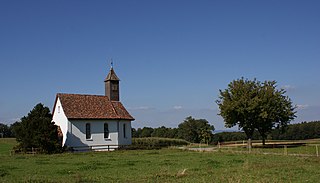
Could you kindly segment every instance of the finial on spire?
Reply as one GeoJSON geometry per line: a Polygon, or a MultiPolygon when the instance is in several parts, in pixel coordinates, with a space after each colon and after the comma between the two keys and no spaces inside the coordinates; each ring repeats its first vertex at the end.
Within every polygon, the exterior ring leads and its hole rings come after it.
{"type": "Polygon", "coordinates": [[[111,57],[111,64],[110,62],[111,65],[111,69],[113,69],[113,59],[111,57]]]}

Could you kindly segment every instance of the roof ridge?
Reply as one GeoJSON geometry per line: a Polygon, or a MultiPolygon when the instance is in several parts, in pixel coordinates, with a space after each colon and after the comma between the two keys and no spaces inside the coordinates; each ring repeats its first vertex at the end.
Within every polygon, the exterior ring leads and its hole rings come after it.
{"type": "Polygon", "coordinates": [[[64,93],[57,93],[57,95],[74,95],[87,96],[93,96],[104,97],[108,97],[104,95],[92,94],[78,94],[64,93]]]}

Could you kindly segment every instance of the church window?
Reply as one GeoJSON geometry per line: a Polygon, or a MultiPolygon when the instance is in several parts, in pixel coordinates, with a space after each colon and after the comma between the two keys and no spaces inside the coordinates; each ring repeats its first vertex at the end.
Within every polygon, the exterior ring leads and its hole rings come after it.
{"type": "Polygon", "coordinates": [[[123,137],[126,138],[126,124],[123,124],[123,137]]]}
{"type": "Polygon", "coordinates": [[[90,123],[86,123],[86,139],[91,139],[91,127],[90,123]]]}
{"type": "Polygon", "coordinates": [[[104,138],[108,139],[109,137],[109,132],[108,123],[104,123],[104,138]]]}

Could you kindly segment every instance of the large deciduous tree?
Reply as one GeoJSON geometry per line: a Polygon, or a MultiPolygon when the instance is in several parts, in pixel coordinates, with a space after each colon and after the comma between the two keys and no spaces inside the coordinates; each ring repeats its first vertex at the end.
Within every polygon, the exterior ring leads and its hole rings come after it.
{"type": "Polygon", "coordinates": [[[206,142],[210,141],[210,139],[214,130],[214,126],[209,124],[209,123],[207,120],[203,119],[195,119],[190,116],[185,119],[184,122],[180,123],[178,126],[178,137],[186,140],[190,142],[196,143],[203,142],[201,141],[206,142]]]}
{"type": "Polygon", "coordinates": [[[274,126],[286,126],[291,120],[295,118],[295,110],[289,97],[285,95],[286,91],[283,89],[277,90],[275,81],[266,81],[262,83],[256,80],[257,79],[251,80],[241,78],[237,80],[232,81],[225,90],[220,90],[219,100],[216,101],[220,110],[220,114],[224,119],[226,127],[232,127],[236,125],[246,133],[248,139],[252,139],[253,133],[255,129],[259,132],[263,140],[263,144],[265,144],[265,140],[267,133],[271,131],[274,126]]]}
{"type": "Polygon", "coordinates": [[[48,153],[54,153],[60,150],[61,146],[59,137],[58,136],[58,128],[52,121],[52,116],[48,107],[44,107],[44,105],[39,102],[33,109],[33,110],[28,113],[28,115],[21,118],[21,122],[17,124],[14,128],[15,136],[16,134],[16,139],[19,143],[20,148],[25,151],[31,148],[40,148],[41,152],[48,153]]]}

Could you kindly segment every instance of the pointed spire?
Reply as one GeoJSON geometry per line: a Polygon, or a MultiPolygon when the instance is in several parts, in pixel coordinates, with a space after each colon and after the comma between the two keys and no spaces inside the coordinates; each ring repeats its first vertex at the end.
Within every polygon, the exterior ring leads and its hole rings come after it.
{"type": "Polygon", "coordinates": [[[120,80],[117,76],[113,68],[113,62],[112,58],[110,64],[111,66],[110,71],[104,81],[106,82],[107,81],[120,81],[120,80]]]}
{"type": "Polygon", "coordinates": [[[120,79],[117,76],[113,68],[113,62],[111,59],[111,67],[109,72],[107,76],[104,81],[105,83],[105,96],[107,96],[108,97],[110,101],[119,101],[119,83],[120,79]]]}

